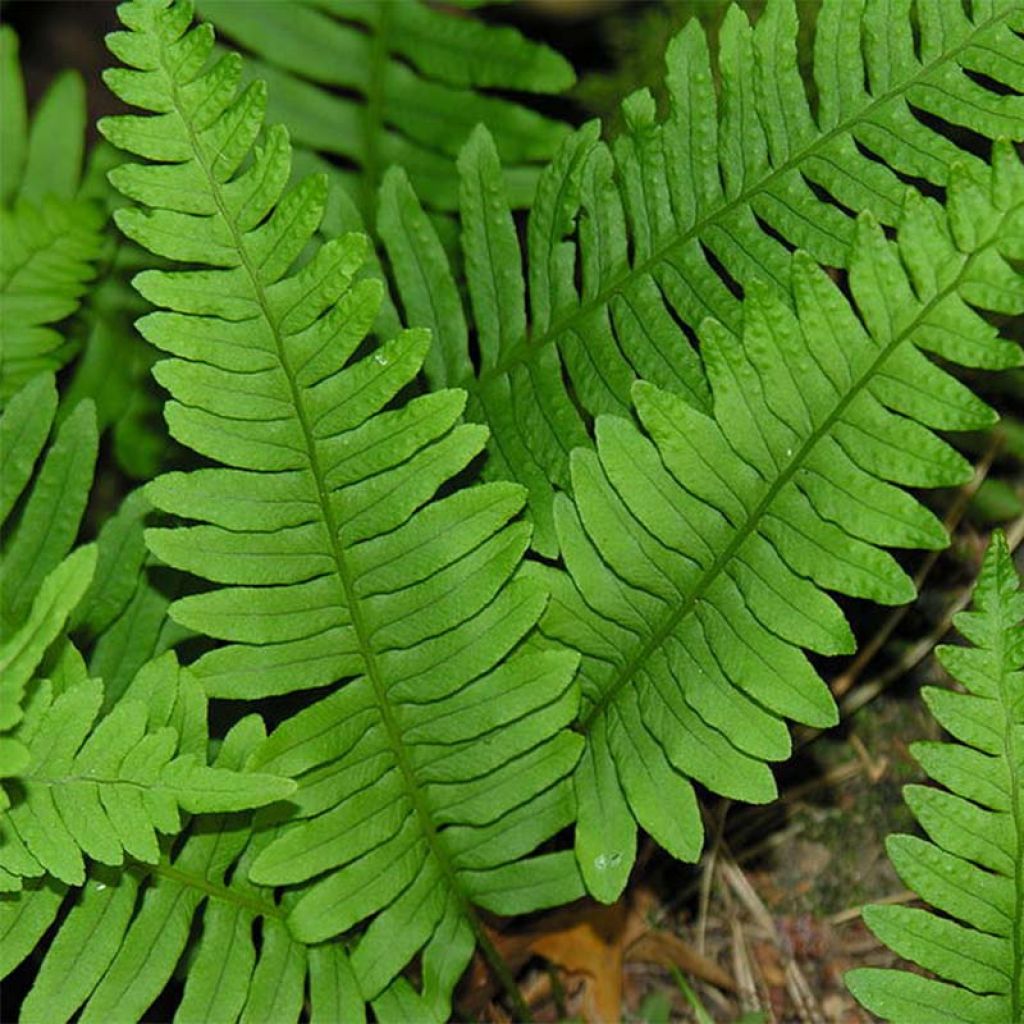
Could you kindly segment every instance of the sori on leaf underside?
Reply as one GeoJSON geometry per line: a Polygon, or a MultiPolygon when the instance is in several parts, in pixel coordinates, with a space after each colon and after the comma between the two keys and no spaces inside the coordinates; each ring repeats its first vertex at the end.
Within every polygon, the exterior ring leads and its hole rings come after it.
{"type": "MultiPolygon", "coordinates": [[[[149,501],[159,514],[144,536],[153,558],[200,581],[169,609],[182,628],[214,642],[182,669],[172,655],[117,665],[116,697],[97,688],[62,630],[85,580],[89,548],[72,554],[79,587],[46,586],[72,550],[78,518],[31,571],[39,590],[17,592],[18,614],[50,622],[36,661],[23,672],[25,746],[53,768],[35,722],[76,723],[57,761],[92,764],[92,737],[135,714],[137,743],[164,750],[146,832],[98,854],[100,838],[76,832],[0,911],[0,933],[15,935],[5,970],[30,953],[83,877],[72,849],[124,870],[93,866],[43,960],[25,1019],[143,1017],[190,946],[181,1018],[360,1020],[369,1001],[378,1020],[445,1020],[455,984],[478,945],[517,998],[479,912],[524,913],[590,894],[610,902],[626,885],[640,825],[674,856],[695,860],[703,843],[695,783],[738,800],[768,801],[776,794],[769,764],[789,755],[788,720],[827,727],[837,711],[805,652],[848,653],[854,639],[831,593],[896,604],[914,596],[911,582],[886,547],[936,549],[947,542],[939,520],[904,489],[962,484],[971,467],[935,433],[989,426],[995,414],[945,368],[1019,366],[1020,347],[1000,338],[988,315],[1024,312],[1024,168],[1010,141],[995,142],[989,163],[962,151],[913,110],[971,126],[992,137],[1019,134],[1022,5],[916,3],[828,2],[816,27],[818,105],[812,116],[790,51],[796,24],[790,0],[773,2],[754,28],[734,10],[722,30],[720,99],[700,28],[685,29],[668,54],[672,112],[658,125],[644,93],[626,101],[627,132],[609,149],[592,125],[569,137],[540,178],[528,225],[525,276],[495,141],[478,127],[458,157],[467,314],[434,227],[400,170],[384,180],[378,226],[408,321],[422,326],[370,343],[385,289],[360,273],[371,247],[359,234],[320,241],[330,180],[294,175],[287,130],[264,126],[266,86],[245,81],[237,55],[217,53],[210,24],[195,26],[190,3],[136,0],[118,8],[124,27],[107,41],[123,65],[105,75],[116,96],[143,112],[103,119],[102,134],[136,158],[109,175],[133,205],[116,212],[118,228],[158,259],[133,282],[156,310],[137,321],[140,334],[169,357],[155,365],[171,434],[208,464],[157,478],[99,541],[98,566],[117,535],[134,543],[149,501]],[[242,719],[207,760],[207,740],[161,704],[142,722],[157,677],[183,701],[289,699],[269,737],[255,715],[242,719]],[[181,828],[176,813],[219,809],[168,800],[184,770],[229,773],[259,812],[198,816],[176,842],[152,837],[181,828]],[[114,922],[65,988],[57,984],[99,921],[114,922]],[[944,203],[907,187],[903,174],[940,186],[944,203]],[[487,483],[465,484],[484,452],[487,483]],[[49,618],[42,606],[57,592],[68,596],[49,618]]],[[[38,377],[7,411],[32,420],[41,452],[52,418],[52,385],[38,377]]],[[[120,621],[109,612],[79,623],[103,643],[120,621]]]]}

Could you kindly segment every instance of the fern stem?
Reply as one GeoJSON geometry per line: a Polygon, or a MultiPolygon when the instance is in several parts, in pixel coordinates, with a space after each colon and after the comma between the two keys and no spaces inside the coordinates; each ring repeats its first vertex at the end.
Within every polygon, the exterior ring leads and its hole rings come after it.
{"type": "Polygon", "coordinates": [[[287,914],[273,901],[259,899],[256,895],[250,896],[229,887],[211,882],[208,878],[183,871],[172,864],[161,862],[153,864],[137,861],[133,861],[130,868],[138,875],[153,875],[202,892],[205,896],[240,907],[258,917],[273,918],[285,923],[287,914]]]}
{"type": "Polygon", "coordinates": [[[1017,208],[1004,212],[990,238],[967,255],[957,275],[920,307],[917,315],[882,348],[818,426],[809,434],[780,471],[745,521],[737,528],[729,542],[679,606],[671,610],[642,646],[619,671],[602,694],[581,717],[576,728],[585,735],[593,722],[611,703],[617,694],[693,610],[706,591],[711,587],[746,541],[757,529],[762,519],[782,490],[791,480],[818,443],[827,435],[888,359],[937,305],[959,289],[960,283],[976,259],[994,244],[1005,221],[1018,213],[1017,208]]]}
{"type": "Polygon", "coordinates": [[[470,920],[478,946],[505,992],[513,1009],[516,1023],[530,1024],[532,1016],[507,962],[490,939],[477,916],[474,913],[470,920]]]}
{"type": "Polygon", "coordinates": [[[1003,736],[1004,750],[1009,773],[1011,798],[1010,815],[1013,823],[1017,849],[1014,861],[1014,889],[1016,904],[1013,922],[1010,991],[1011,1021],[1024,1021],[1024,778],[1020,778],[1020,767],[1024,762],[1024,746],[1015,734],[1021,731],[1014,718],[1013,709],[1019,707],[1020,695],[1012,691],[1006,668],[1012,664],[1010,652],[1006,650],[1008,638],[1018,623],[1009,620],[998,634],[1000,647],[1000,663],[1004,668],[999,680],[1000,704],[1005,713],[1003,736]]]}

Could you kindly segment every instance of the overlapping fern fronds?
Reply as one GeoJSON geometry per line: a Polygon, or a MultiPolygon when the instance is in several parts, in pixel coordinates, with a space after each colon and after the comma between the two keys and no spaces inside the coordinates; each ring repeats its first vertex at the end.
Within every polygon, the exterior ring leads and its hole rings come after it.
{"type": "Polygon", "coordinates": [[[355,939],[351,965],[361,993],[384,1019],[409,1012],[445,1017],[451,990],[477,941],[487,942],[473,905],[512,913],[570,899],[582,890],[572,852],[528,855],[572,819],[570,776],[582,744],[565,729],[578,709],[572,652],[514,652],[545,606],[545,593],[533,582],[514,579],[530,529],[516,518],[525,496],[516,484],[484,485],[433,496],[484,448],[485,430],[459,422],[465,396],[455,389],[408,397],[430,341],[423,331],[407,331],[364,356],[358,351],[380,303],[379,284],[351,280],[367,249],[360,237],[334,239],[293,270],[324,214],[325,182],[314,176],[285,191],[290,175],[290,146],[283,128],[263,129],[264,88],[257,84],[239,91],[239,60],[231,54],[206,67],[214,39],[208,24],[191,29],[191,4],[149,1],[119,7],[126,30],[108,38],[111,50],[130,67],[107,72],[108,83],[122,99],[153,114],[105,119],[101,130],[117,145],[154,162],[118,167],[111,180],[144,207],[121,211],[117,222],[128,235],[160,255],[202,269],[144,272],[135,283],[161,310],[138,322],[145,337],[174,356],[154,371],[173,397],[165,409],[172,435],[219,466],[157,479],[146,491],[156,507],[199,524],[149,530],[148,545],[166,563],[221,585],[173,604],[172,616],[197,631],[228,642],[189,667],[210,696],[248,699],[345,683],[279,726],[250,764],[299,779],[294,820],[266,822],[268,845],[235,877],[298,887],[287,903],[291,933],[311,944],[368,923],[355,939]],[[423,949],[423,993],[396,976],[423,949]]]}
{"type": "MultiPolygon", "coordinates": [[[[21,1021],[62,1024],[82,1009],[76,1020],[96,1022],[141,1020],[167,984],[189,940],[194,919],[202,914],[205,936],[191,957],[178,1020],[297,1020],[307,974],[315,1019],[358,1021],[362,1010],[341,948],[308,951],[290,940],[283,922],[285,910],[245,880],[245,862],[252,821],[250,813],[197,818],[184,842],[172,853],[166,843],[149,864],[133,859],[118,871],[92,863],[84,886],[72,888],[52,878],[30,882],[17,897],[0,899],[0,978],[5,976],[40,944],[49,929],[59,920],[20,1012],[21,1021]],[[263,938],[258,948],[253,935],[257,921],[263,938]]],[[[198,686],[168,655],[140,673],[121,707],[148,706],[151,723],[177,733],[184,756],[206,762],[205,701],[198,686]]],[[[239,721],[223,741],[208,777],[234,781],[238,797],[246,786],[254,793],[286,792],[291,783],[244,772],[245,759],[266,735],[257,715],[239,721]]]]}
{"type": "Polygon", "coordinates": [[[846,974],[846,984],[863,1004],[886,1020],[921,1023],[939,1019],[976,1024],[1021,1020],[1024,1015],[1024,591],[1002,532],[994,533],[974,593],[973,611],[959,613],[953,623],[971,646],[944,646],[935,653],[964,691],[928,687],[922,692],[926,703],[953,741],[915,743],[910,750],[928,775],[942,787],[905,786],[904,797],[929,838],[892,834],[887,841],[888,853],[902,880],[938,912],[898,906],[871,906],[864,908],[864,921],[888,947],[936,975],[937,979],[899,970],[859,969],[846,974]]]}
{"type": "MultiPolygon", "coordinates": [[[[67,634],[74,624],[100,630],[121,609],[138,568],[106,530],[98,542],[73,549],[92,479],[97,440],[92,404],[84,401],[68,414],[47,448],[58,402],[52,376],[40,374],[14,395],[0,419],[0,516],[6,531],[0,567],[3,601],[0,652],[0,892],[0,977],[4,977],[38,946],[68,893],[75,891],[99,916],[72,912],[49,951],[37,984],[40,992],[22,1009],[22,1020],[66,1020],[88,995],[117,951],[116,927],[92,939],[96,926],[114,924],[118,913],[130,912],[133,895],[119,897],[119,909],[112,918],[104,889],[131,886],[132,874],[108,871],[97,865],[158,863],[162,856],[154,830],[173,835],[181,830],[181,812],[222,811],[262,806],[292,793],[294,782],[267,774],[207,767],[206,695],[169,654],[137,675],[123,701],[105,715],[102,681],[89,678],[83,659],[67,634]],[[87,884],[87,872],[107,881],[87,884]]],[[[135,963],[121,978],[132,980],[151,947],[147,944],[130,949],[135,963]]],[[[119,1011],[120,994],[97,1019],[110,1019],[110,1006],[119,1011]]]]}
{"type": "Polygon", "coordinates": [[[493,91],[556,93],[573,84],[572,68],[560,55],[510,29],[416,0],[393,3],[368,3],[363,0],[305,0],[286,4],[246,4],[223,0],[203,0],[198,9],[217,29],[261,58],[248,62],[248,73],[270,85],[269,117],[288,124],[294,143],[354,163],[355,171],[341,172],[350,196],[365,217],[371,219],[383,171],[393,164],[405,168],[423,201],[435,210],[454,210],[458,197],[453,161],[472,128],[479,122],[490,127],[507,168],[507,179],[516,207],[529,205],[541,162],[548,159],[568,132],[565,126],[493,91]]]}
{"type": "Polygon", "coordinates": [[[3,111],[0,145],[0,297],[4,309],[0,325],[0,405],[37,373],[59,369],[74,355],[75,347],[54,325],[74,313],[93,273],[103,245],[103,214],[97,205],[80,195],[86,116],[83,80],[70,71],[56,79],[40,101],[29,126],[18,58],[18,39],[9,27],[0,27],[0,107],[3,111]]]}
{"type": "MultiPolygon", "coordinates": [[[[140,672],[126,694],[107,715],[99,717],[104,697],[102,681],[86,678],[83,664],[77,676],[35,682],[25,705],[24,717],[10,738],[26,751],[10,807],[0,818],[0,889],[21,889],[22,879],[49,875],[71,886],[85,881],[85,857],[114,867],[123,864],[126,855],[142,863],[155,863],[159,856],[156,831],[175,836],[183,827],[178,809],[191,813],[231,811],[266,805],[289,795],[295,787],[292,781],[265,774],[224,771],[206,767],[206,698],[197,684],[169,653],[140,672]]],[[[86,547],[75,554],[83,561],[94,551],[86,547]]]]}
{"type": "Polygon", "coordinates": [[[541,178],[527,233],[525,273],[493,146],[481,133],[460,157],[462,234],[470,307],[465,313],[440,243],[426,244],[431,228],[399,171],[385,182],[379,224],[408,320],[432,327],[440,350],[427,364],[433,381],[468,388],[468,416],[491,427],[489,473],[528,485],[537,549],[550,556],[556,548],[552,508],[555,489],[570,487],[569,452],[586,442],[590,416],[628,413],[632,382],[641,377],[708,409],[708,396],[689,339],[708,315],[738,333],[742,321],[738,293],[763,280],[789,295],[791,248],[800,247],[821,263],[845,268],[858,212],[869,209],[883,225],[896,225],[908,180],[935,192],[947,188],[954,165],[978,182],[986,175],[985,160],[952,141],[949,125],[980,140],[1024,136],[1024,5],[1018,0],[974,0],[968,5],[921,0],[825,0],[817,18],[813,60],[817,102],[812,111],[796,60],[797,19],[793,0],[771,0],[754,27],[736,6],[724,18],[714,74],[705,36],[695,20],[672,42],[666,55],[670,114],[659,123],[647,91],[628,98],[623,107],[626,129],[610,148],[598,140],[598,125],[587,125],[569,140],[541,178]],[[474,367],[469,340],[475,332],[482,353],[474,367]]]}
{"type": "Polygon", "coordinates": [[[895,247],[869,215],[862,215],[847,266],[856,313],[830,278],[801,251],[792,256],[793,310],[766,285],[749,289],[739,339],[710,319],[702,328],[701,349],[712,389],[712,414],[646,381],[632,387],[642,432],[624,418],[604,414],[596,420],[596,451],[577,449],[570,460],[573,500],[561,494],[554,505],[558,542],[569,574],[539,570],[553,594],[540,628],[554,641],[583,653],[581,730],[588,744],[576,774],[577,852],[589,889],[606,900],[619,894],[633,860],[637,822],[677,857],[693,859],[700,850],[701,825],[689,778],[728,796],[755,802],[772,798],[775,786],[764,762],[783,759],[791,750],[784,718],[822,727],[835,721],[834,704],[801,649],[831,654],[852,650],[852,636],[827,590],[892,605],[914,597],[912,582],[883,547],[938,548],[947,542],[940,522],[899,487],[951,486],[970,478],[970,466],[932,431],[963,430],[993,422],[993,412],[924,353],[932,352],[951,362],[1019,365],[1022,354],[972,307],[1018,315],[1024,311],[1024,281],[1016,264],[1024,250],[1024,169],[1011,145],[999,144],[984,188],[964,173],[953,175],[947,216],[908,192],[895,247]]]}

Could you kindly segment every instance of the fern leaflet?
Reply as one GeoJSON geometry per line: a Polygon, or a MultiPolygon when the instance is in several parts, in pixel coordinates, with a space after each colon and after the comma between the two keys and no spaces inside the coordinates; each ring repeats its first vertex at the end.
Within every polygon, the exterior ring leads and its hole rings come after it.
{"type": "Polygon", "coordinates": [[[907,786],[903,795],[929,839],[894,834],[887,840],[888,853],[902,880],[944,916],[925,910],[892,906],[866,906],[864,921],[888,947],[937,975],[939,980],[897,970],[857,969],[845,975],[847,986],[866,1007],[888,1020],[913,1022],[941,1019],[984,1024],[1024,1019],[1024,592],[1002,533],[994,533],[974,593],[974,611],[960,613],[953,622],[971,646],[937,648],[937,657],[966,692],[927,687],[922,694],[935,717],[953,738],[953,742],[918,742],[910,749],[927,774],[944,788],[907,786]]]}

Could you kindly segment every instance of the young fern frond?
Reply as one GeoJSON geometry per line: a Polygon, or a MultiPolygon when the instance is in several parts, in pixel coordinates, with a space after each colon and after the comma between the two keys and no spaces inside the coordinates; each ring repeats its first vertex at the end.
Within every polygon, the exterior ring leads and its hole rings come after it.
{"type": "Polygon", "coordinates": [[[202,270],[144,272],[135,280],[143,295],[166,309],[143,318],[138,327],[150,341],[178,357],[157,364],[156,375],[173,396],[165,411],[173,436],[223,467],[165,475],[146,489],[155,507],[201,524],[147,531],[148,545],[164,562],[221,585],[173,604],[177,621],[228,644],[203,655],[190,668],[210,696],[246,699],[347,683],[283,723],[253,755],[251,766],[299,778],[294,811],[250,866],[257,883],[301,886],[288,903],[291,934],[311,944],[370,922],[355,942],[351,965],[361,993],[385,1019],[414,1003],[429,1016],[445,1017],[452,987],[478,941],[490,947],[473,905],[514,913],[571,899],[583,891],[572,852],[527,855],[572,819],[570,778],[582,743],[564,729],[577,715],[576,656],[568,652],[514,653],[543,610],[546,595],[535,583],[515,579],[530,528],[517,520],[523,488],[502,482],[433,497],[484,448],[485,430],[459,423],[465,395],[453,389],[401,400],[420,368],[429,343],[424,331],[408,331],[359,359],[356,354],[378,309],[380,285],[350,282],[367,248],[357,236],[326,243],[297,271],[293,266],[319,225],[326,197],[322,178],[307,179],[283,196],[291,165],[285,131],[271,127],[248,159],[262,126],[264,89],[255,84],[238,93],[239,61],[233,54],[204,69],[214,40],[208,24],[190,30],[191,5],[136,1],[118,9],[128,30],[109,37],[110,49],[135,70],[110,70],[106,80],[122,99],[156,114],[102,121],[102,131],[120,147],[159,162],[121,166],[111,176],[118,187],[150,208],[121,211],[117,222],[130,237],[169,259],[202,264],[202,270]],[[422,948],[425,973],[422,996],[396,977],[422,948]]]}
{"type": "Polygon", "coordinates": [[[84,87],[79,75],[68,72],[56,79],[38,105],[29,127],[18,59],[18,39],[7,25],[0,28],[0,107],[3,111],[0,166],[0,296],[4,311],[0,323],[0,406],[36,374],[61,368],[76,350],[53,325],[75,313],[102,250],[104,216],[97,205],[79,195],[86,119],[84,87]]]}
{"type": "MultiPolygon", "coordinates": [[[[79,1021],[142,1020],[169,981],[188,943],[194,920],[202,914],[204,935],[192,956],[177,1019],[193,1021],[298,1020],[307,974],[314,1019],[359,1021],[363,1012],[341,948],[306,949],[290,939],[284,924],[285,910],[245,878],[253,816],[239,813],[198,818],[176,852],[164,848],[153,865],[131,860],[119,872],[92,863],[85,886],[72,890],[53,879],[29,884],[16,900],[0,900],[0,978],[34,950],[65,908],[21,1010],[21,1021],[63,1024],[83,1006],[79,1021]],[[258,921],[263,940],[257,948],[253,932],[258,921]]],[[[196,713],[202,694],[185,669],[178,673],[179,686],[166,676],[177,669],[169,656],[142,673],[126,699],[146,701],[157,718],[179,730],[181,751],[206,761],[205,713],[196,713]]],[[[211,773],[250,785],[257,777],[244,772],[245,760],[266,735],[257,715],[240,721],[223,740],[211,773]]],[[[284,779],[267,786],[263,776],[263,793],[289,785],[284,779]]]]}
{"type": "Polygon", "coordinates": [[[568,140],[540,180],[527,234],[525,276],[495,154],[485,137],[475,138],[460,157],[462,240],[471,311],[464,312],[440,243],[424,243],[432,228],[397,170],[384,184],[379,225],[408,321],[432,327],[439,353],[428,366],[432,382],[463,386],[471,393],[466,415],[491,427],[489,473],[528,485],[538,551],[556,553],[552,506],[555,490],[569,488],[569,452],[588,441],[584,417],[629,413],[631,384],[639,376],[707,408],[707,390],[686,334],[710,315],[735,333],[741,326],[741,303],[733,292],[767,280],[789,295],[790,249],[800,247],[821,263],[846,267],[857,212],[868,209],[885,225],[897,224],[907,178],[945,189],[954,164],[981,182],[986,163],[958,146],[934,125],[964,126],[985,139],[1024,137],[1024,5],[1018,0],[972,0],[969,16],[961,4],[919,0],[824,0],[816,22],[814,70],[818,102],[812,113],[796,62],[797,19],[793,0],[771,0],[753,28],[737,7],[730,8],[720,33],[718,93],[705,37],[696,19],[672,42],[666,55],[670,114],[659,124],[650,94],[640,92],[624,101],[625,130],[611,148],[598,141],[598,125],[587,125],[568,140]],[[467,321],[476,332],[481,353],[477,368],[470,355],[467,321]]]}
{"type": "Polygon", "coordinates": [[[198,13],[211,20],[219,34],[226,35],[261,59],[248,62],[248,74],[269,83],[269,119],[287,123],[295,144],[354,163],[357,170],[339,175],[364,218],[371,220],[382,175],[393,164],[405,168],[423,201],[434,210],[454,210],[458,199],[454,160],[473,127],[480,122],[490,127],[506,165],[514,205],[527,206],[532,199],[540,164],[549,158],[568,132],[565,126],[511,100],[487,92],[494,89],[551,94],[567,88],[575,80],[570,65],[559,55],[511,30],[414,0],[398,3],[369,3],[359,0],[303,0],[285,5],[252,5],[223,0],[201,0],[198,13]],[[339,93],[339,88],[356,92],[356,98],[339,93]]]}
{"type": "Polygon", "coordinates": [[[931,431],[974,428],[993,421],[992,411],[923,353],[934,352],[951,362],[1021,363],[1020,347],[1004,340],[971,306],[1012,314],[1024,312],[1024,280],[1012,264],[1024,251],[1024,169],[1010,145],[999,144],[987,188],[954,175],[946,218],[914,193],[908,193],[895,247],[868,214],[862,216],[848,264],[855,312],[826,274],[801,251],[792,258],[794,312],[767,286],[751,286],[739,339],[710,319],[702,330],[702,351],[712,390],[713,416],[644,381],[633,385],[633,398],[647,436],[626,419],[604,414],[596,420],[596,451],[577,449],[570,460],[573,500],[558,496],[554,519],[568,574],[538,569],[552,595],[540,629],[555,642],[583,652],[581,730],[588,744],[576,774],[578,858],[590,891],[606,901],[619,895],[633,861],[637,822],[678,858],[694,859],[700,850],[701,824],[689,778],[727,796],[756,802],[770,800],[776,791],[765,762],[789,756],[787,718],[819,727],[835,722],[834,703],[800,648],[831,655],[852,650],[853,636],[825,589],[893,605],[913,598],[913,584],[883,547],[941,548],[947,541],[939,521],[899,487],[953,486],[970,478],[970,465],[931,431]]]}
{"type": "Polygon", "coordinates": [[[1024,592],[1003,534],[994,533],[974,593],[974,610],[957,615],[953,623],[971,646],[944,646],[935,651],[940,661],[966,692],[929,687],[922,692],[927,705],[953,742],[916,742],[910,750],[938,787],[905,786],[904,797],[929,838],[893,834],[887,841],[888,854],[903,881],[939,912],[896,906],[867,906],[862,916],[878,938],[903,957],[938,975],[938,980],[899,970],[859,969],[846,973],[846,984],[861,1003],[888,1021],[923,1023],[938,1019],[977,1024],[1024,1020],[1024,592]]]}

